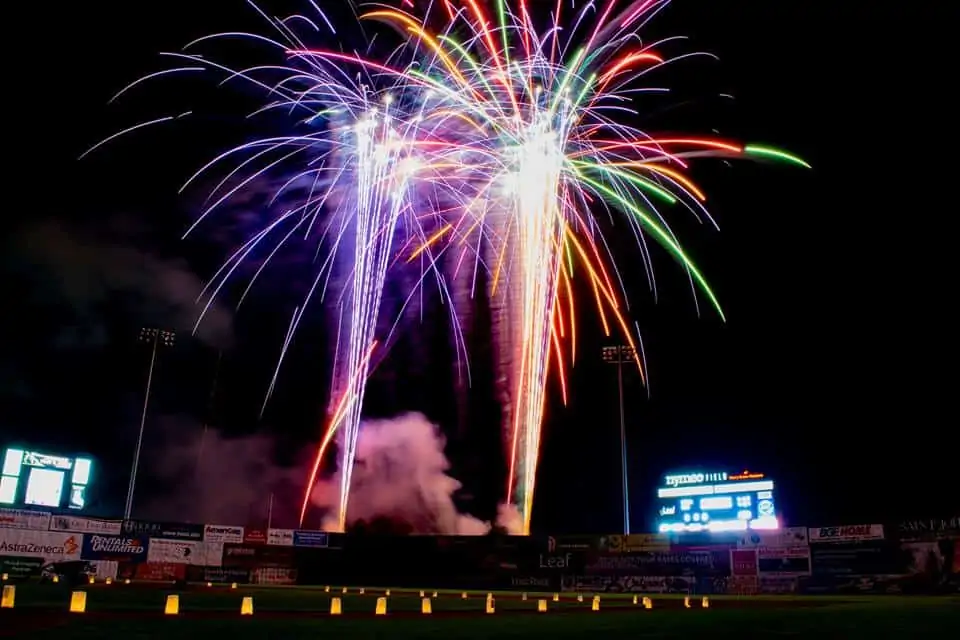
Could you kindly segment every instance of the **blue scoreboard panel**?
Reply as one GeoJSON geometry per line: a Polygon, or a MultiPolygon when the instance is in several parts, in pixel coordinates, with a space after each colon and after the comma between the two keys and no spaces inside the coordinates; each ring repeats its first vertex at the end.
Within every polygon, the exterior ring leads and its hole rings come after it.
{"type": "Polygon", "coordinates": [[[703,532],[720,532],[779,529],[779,525],[774,498],[774,482],[762,474],[745,471],[735,474],[724,472],[692,472],[667,475],[664,479],[664,486],[658,489],[658,507],[657,530],[664,533],[703,532]]]}

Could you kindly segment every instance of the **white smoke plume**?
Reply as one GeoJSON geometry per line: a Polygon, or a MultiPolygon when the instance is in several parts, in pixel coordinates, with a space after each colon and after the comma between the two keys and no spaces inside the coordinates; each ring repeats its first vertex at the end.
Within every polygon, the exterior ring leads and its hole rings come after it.
{"type": "MultiPolygon", "coordinates": [[[[359,434],[348,511],[348,526],[361,521],[369,522],[381,518],[404,523],[419,534],[484,535],[491,530],[492,524],[458,511],[452,497],[462,484],[448,474],[450,465],[444,453],[445,441],[438,427],[417,412],[388,419],[364,421],[359,434]]],[[[318,507],[328,509],[330,514],[324,524],[324,529],[335,529],[336,507],[340,479],[338,475],[318,484],[312,495],[312,501],[318,507]]],[[[498,525],[512,534],[520,531],[519,514],[511,507],[504,505],[499,508],[498,525]]]]}

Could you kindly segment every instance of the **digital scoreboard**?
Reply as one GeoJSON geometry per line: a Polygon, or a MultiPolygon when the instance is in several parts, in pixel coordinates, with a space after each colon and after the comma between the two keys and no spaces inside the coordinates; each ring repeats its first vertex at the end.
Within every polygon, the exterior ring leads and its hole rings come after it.
{"type": "Polygon", "coordinates": [[[738,473],[695,471],[664,476],[663,486],[657,489],[658,504],[657,530],[661,532],[719,532],[778,529],[779,525],[774,500],[774,482],[763,474],[746,471],[738,473]]]}
{"type": "Polygon", "coordinates": [[[0,469],[0,505],[23,505],[58,509],[62,508],[81,510],[86,506],[87,490],[91,481],[93,464],[91,459],[82,457],[69,458],[16,448],[7,448],[0,469]]]}

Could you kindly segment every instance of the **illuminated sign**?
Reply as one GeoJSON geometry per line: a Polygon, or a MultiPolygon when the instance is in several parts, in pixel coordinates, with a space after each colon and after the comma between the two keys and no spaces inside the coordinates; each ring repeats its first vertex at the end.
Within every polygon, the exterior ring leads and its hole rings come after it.
{"type": "Polygon", "coordinates": [[[0,479],[0,504],[9,505],[20,504],[57,509],[62,508],[81,510],[86,506],[86,492],[92,476],[92,461],[86,457],[71,458],[20,449],[10,448],[5,452],[0,479]]]}
{"type": "Polygon", "coordinates": [[[741,531],[779,529],[779,524],[774,499],[774,482],[760,473],[745,471],[735,474],[720,472],[692,472],[665,476],[664,486],[658,489],[658,517],[657,530],[662,533],[741,531]]]}
{"type": "Polygon", "coordinates": [[[741,473],[734,475],[729,476],[729,480],[733,481],[750,480],[755,480],[764,479],[765,475],[761,473],[754,473],[746,470],[741,473]]]}
{"type": "Polygon", "coordinates": [[[707,482],[720,482],[728,480],[726,472],[716,473],[692,473],[669,475],[665,477],[665,484],[669,487],[677,487],[683,485],[688,485],[701,484],[707,482]]]}

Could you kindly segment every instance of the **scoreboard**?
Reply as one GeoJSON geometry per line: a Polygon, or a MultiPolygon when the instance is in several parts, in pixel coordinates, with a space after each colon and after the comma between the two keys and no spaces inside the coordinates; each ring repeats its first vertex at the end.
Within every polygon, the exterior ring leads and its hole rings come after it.
{"type": "Polygon", "coordinates": [[[694,471],[667,475],[657,493],[658,504],[657,528],[659,532],[668,533],[699,532],[719,532],[778,529],[779,525],[774,498],[774,482],[763,474],[746,471],[739,473],[694,471]]]}
{"type": "Polygon", "coordinates": [[[59,509],[83,510],[87,500],[87,490],[92,478],[92,460],[84,457],[70,458],[17,448],[7,448],[0,469],[0,505],[18,506],[23,505],[59,509]]]}

